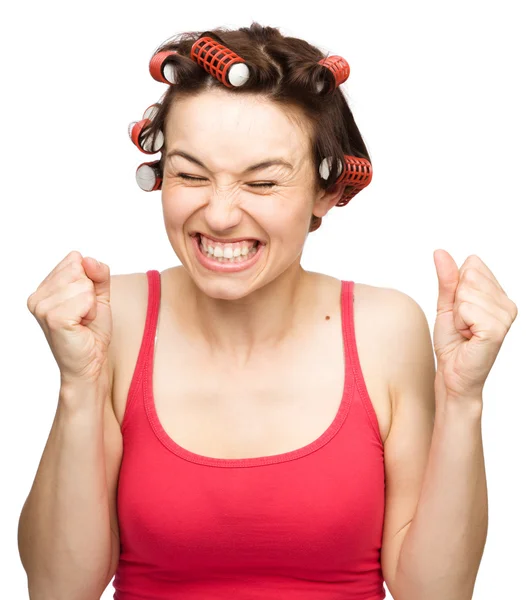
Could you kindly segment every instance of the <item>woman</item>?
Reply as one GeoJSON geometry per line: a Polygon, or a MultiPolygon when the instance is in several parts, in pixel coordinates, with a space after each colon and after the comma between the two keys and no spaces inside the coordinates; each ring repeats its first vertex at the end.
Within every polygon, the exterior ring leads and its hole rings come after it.
{"type": "Polygon", "coordinates": [[[385,597],[384,580],[395,600],[471,597],[487,531],[487,498],[480,429],[482,385],[517,311],[485,264],[473,255],[459,269],[446,251],[434,253],[440,288],[433,344],[425,316],[418,304],[402,292],[346,281],[304,270],[299,263],[306,238],[332,207],[342,206],[370,181],[369,155],[339,86],[345,78],[345,63],[335,68],[315,46],[254,23],[250,28],[185,34],[159,48],[149,65],[153,77],[169,85],[166,95],[129,129],[133,142],[145,153],[161,152],[161,159],[140,165],[136,179],[144,190],[160,189],[167,235],[182,267],[110,277],[108,266],[73,251],[63,259],[28,299],[28,306],[43,328],[62,373],[56,419],[20,520],[19,545],[30,591],[35,597],[98,598],[113,577],[116,600],[225,597],[379,600],[385,597]]]}

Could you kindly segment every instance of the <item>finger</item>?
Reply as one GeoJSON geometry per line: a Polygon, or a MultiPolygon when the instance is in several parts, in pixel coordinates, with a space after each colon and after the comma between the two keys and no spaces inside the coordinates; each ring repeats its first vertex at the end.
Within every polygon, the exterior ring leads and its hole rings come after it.
{"type": "Polygon", "coordinates": [[[505,293],[502,287],[496,278],[493,273],[480,257],[476,255],[470,255],[466,260],[461,269],[461,275],[462,277],[462,272],[468,268],[475,268],[487,277],[504,293],[505,293]]]}
{"type": "Polygon", "coordinates": [[[504,307],[507,305],[506,300],[509,300],[508,297],[502,289],[494,279],[489,277],[476,267],[472,266],[464,270],[461,276],[459,287],[461,289],[465,286],[480,290],[490,295],[494,295],[497,301],[504,307]]]}
{"type": "Polygon", "coordinates": [[[84,279],[90,280],[85,273],[82,263],[75,257],[68,262],[65,262],[59,270],[56,266],[54,276],[48,276],[39,286],[34,294],[35,299],[42,299],[58,293],[72,283],[84,279]]]}
{"type": "Polygon", "coordinates": [[[438,289],[437,312],[442,312],[446,310],[450,310],[454,303],[456,290],[459,282],[459,270],[452,256],[446,250],[436,250],[433,254],[438,280],[438,289]]]}
{"type": "Polygon", "coordinates": [[[66,255],[48,274],[41,282],[38,286],[36,291],[37,291],[46,285],[51,279],[55,277],[57,273],[61,272],[71,264],[77,260],[82,259],[81,253],[75,250],[73,250],[66,255]]]}
{"type": "Polygon", "coordinates": [[[87,293],[93,293],[93,284],[87,278],[74,281],[59,288],[51,294],[45,296],[35,302],[35,309],[34,313],[36,318],[43,321],[52,311],[56,311],[62,305],[70,300],[87,293]]]}
{"type": "Polygon", "coordinates": [[[69,329],[77,324],[82,323],[82,319],[91,314],[91,321],[96,315],[96,303],[93,299],[93,293],[89,291],[80,291],[78,294],[64,299],[53,308],[48,311],[47,324],[51,330],[55,329],[69,329]]]}
{"type": "Polygon", "coordinates": [[[501,323],[507,328],[511,327],[513,320],[508,308],[502,305],[498,302],[493,294],[488,294],[482,291],[464,287],[463,289],[459,289],[455,302],[454,313],[458,315],[460,304],[467,303],[479,307],[501,323]]]}
{"type": "Polygon", "coordinates": [[[95,292],[98,299],[105,301],[108,303],[110,302],[111,281],[110,274],[110,269],[108,265],[104,263],[100,263],[91,257],[86,257],[91,260],[84,259],[83,264],[87,272],[87,275],[93,283],[95,292]]]}
{"type": "Polygon", "coordinates": [[[501,344],[509,328],[496,318],[493,312],[488,312],[482,307],[476,304],[468,302],[464,302],[459,305],[455,318],[455,325],[458,325],[460,329],[467,327],[470,331],[472,336],[476,336],[481,341],[486,341],[501,344]]]}

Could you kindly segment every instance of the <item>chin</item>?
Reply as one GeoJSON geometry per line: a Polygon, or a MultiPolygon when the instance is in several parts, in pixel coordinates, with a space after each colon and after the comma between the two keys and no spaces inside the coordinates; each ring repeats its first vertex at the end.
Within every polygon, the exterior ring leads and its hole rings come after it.
{"type": "Polygon", "coordinates": [[[214,278],[203,278],[198,276],[192,278],[196,286],[207,296],[216,300],[233,301],[241,300],[249,295],[257,289],[247,281],[241,281],[227,280],[220,277],[214,278]]]}

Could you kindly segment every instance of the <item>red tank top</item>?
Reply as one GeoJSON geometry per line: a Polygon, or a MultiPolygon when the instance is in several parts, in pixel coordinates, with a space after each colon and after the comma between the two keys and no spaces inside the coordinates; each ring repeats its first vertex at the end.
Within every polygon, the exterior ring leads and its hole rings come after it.
{"type": "Polygon", "coordinates": [[[160,272],[151,270],[147,272],[149,294],[144,333],[128,395],[122,426],[123,450],[117,500],[121,545],[120,561],[113,581],[115,600],[205,600],[220,599],[355,600],[384,600],[385,594],[380,559],[384,512],[384,450],[377,419],[359,364],[354,328],[353,281],[341,281],[341,313],[345,358],[345,384],[339,409],[330,426],[321,436],[304,447],[278,455],[233,459],[205,457],[188,451],[171,439],[160,424],[152,395],[152,370],[160,293],[160,272]]]}

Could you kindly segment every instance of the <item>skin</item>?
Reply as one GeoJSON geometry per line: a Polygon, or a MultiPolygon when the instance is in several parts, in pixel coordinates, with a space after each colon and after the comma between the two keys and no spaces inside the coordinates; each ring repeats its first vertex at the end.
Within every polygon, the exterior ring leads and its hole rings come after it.
{"type": "Polygon", "coordinates": [[[184,311],[184,328],[209,357],[237,366],[246,366],[251,358],[275,350],[300,327],[309,307],[309,285],[313,285],[313,273],[304,271],[300,262],[312,215],[323,217],[341,198],[345,187],[340,184],[326,190],[318,189],[315,178],[317,170],[311,159],[308,122],[302,115],[299,123],[276,104],[258,95],[236,95],[214,88],[194,97],[177,100],[171,108],[165,126],[165,162],[162,191],[162,208],[168,238],[185,271],[179,286],[181,302],[176,311],[184,311]],[[226,241],[237,238],[256,238],[266,243],[263,254],[253,267],[237,273],[217,273],[202,267],[195,256],[190,235],[195,230],[226,241]],[[275,165],[242,175],[247,166],[277,157],[287,160],[293,168],[275,165]],[[175,149],[183,151],[198,159],[205,167],[200,166],[179,155],[167,156],[175,149]],[[248,184],[275,182],[273,187],[255,188],[248,184]],[[179,173],[200,178],[205,181],[187,181],[179,173]]]}

